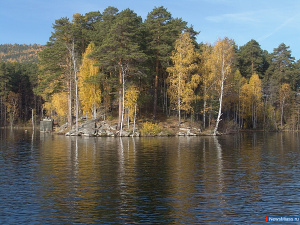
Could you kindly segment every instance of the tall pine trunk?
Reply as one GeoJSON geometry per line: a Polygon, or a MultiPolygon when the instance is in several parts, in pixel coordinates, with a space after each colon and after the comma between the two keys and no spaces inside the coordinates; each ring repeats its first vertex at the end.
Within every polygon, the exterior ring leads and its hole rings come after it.
{"type": "Polygon", "coordinates": [[[155,71],[156,69],[154,84],[154,98],[153,113],[153,120],[156,120],[157,112],[157,104],[158,92],[157,94],[158,90],[158,78],[159,70],[159,66],[158,51],[157,54],[156,63],[156,67],[155,71]]]}
{"type": "Polygon", "coordinates": [[[207,102],[206,95],[206,84],[204,84],[204,95],[203,110],[203,129],[205,129],[206,125],[206,106],[207,102]]]}
{"type": "Polygon", "coordinates": [[[119,118],[120,122],[120,136],[122,136],[123,127],[124,119],[125,100],[125,76],[127,72],[127,64],[125,67],[122,63],[122,59],[120,62],[120,73],[121,71],[120,78],[120,84],[121,86],[119,90],[119,116],[121,116],[121,118],[119,118]]]}
{"type": "Polygon", "coordinates": [[[71,71],[70,73],[69,86],[68,105],[68,126],[71,131],[72,128],[72,80],[71,71]]]}
{"type": "Polygon", "coordinates": [[[122,124],[121,125],[122,121],[121,122],[122,114],[122,69],[120,65],[119,72],[119,86],[120,84],[119,89],[119,104],[118,108],[119,106],[118,121],[118,130],[119,130],[123,129],[121,128],[122,124]]]}
{"type": "Polygon", "coordinates": [[[77,68],[77,63],[75,53],[75,43],[74,38],[72,42],[71,53],[70,51],[72,58],[73,70],[74,74],[75,88],[75,102],[76,106],[75,110],[76,124],[76,134],[78,134],[78,125],[79,109],[79,104],[78,93],[77,76],[78,69],[77,68]]]}

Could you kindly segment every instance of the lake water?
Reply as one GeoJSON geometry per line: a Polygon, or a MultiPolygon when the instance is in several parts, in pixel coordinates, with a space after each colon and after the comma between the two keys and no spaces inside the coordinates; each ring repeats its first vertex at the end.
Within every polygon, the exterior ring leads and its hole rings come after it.
{"type": "Polygon", "coordinates": [[[177,137],[155,138],[98,138],[66,137],[21,130],[0,130],[0,224],[216,224],[235,224],[264,223],[267,216],[300,216],[300,135],[296,133],[242,133],[237,135],[214,137],[177,137]]]}

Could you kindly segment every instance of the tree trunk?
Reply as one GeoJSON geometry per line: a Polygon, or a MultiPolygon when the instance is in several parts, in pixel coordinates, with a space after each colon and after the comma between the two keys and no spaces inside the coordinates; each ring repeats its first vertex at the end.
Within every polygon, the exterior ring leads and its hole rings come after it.
{"type": "Polygon", "coordinates": [[[212,110],[213,104],[212,106],[212,101],[211,101],[209,113],[209,120],[208,122],[209,126],[208,124],[209,128],[211,126],[212,118],[212,110]]]}
{"type": "MultiPolygon", "coordinates": [[[[124,67],[124,66],[121,61],[120,65],[121,71],[121,80],[120,80],[122,85],[121,90],[121,99],[118,100],[121,100],[121,113],[120,130],[120,136],[122,136],[123,127],[124,117],[124,111],[125,107],[124,109],[125,97],[125,76],[127,71],[127,67],[124,67]]],[[[119,116],[120,114],[120,108],[119,110],[119,116]]],[[[120,105],[120,102],[119,103],[120,105]]]]}
{"type": "Polygon", "coordinates": [[[284,107],[284,101],[283,99],[281,106],[281,130],[283,127],[283,121],[284,107]]]}
{"type": "Polygon", "coordinates": [[[69,96],[68,103],[68,126],[71,131],[72,128],[72,121],[73,123],[72,118],[72,78],[71,73],[70,71],[69,87],[69,94],[68,98],[69,96]]]}
{"type": "Polygon", "coordinates": [[[274,117],[274,123],[275,129],[277,132],[278,129],[276,119],[276,114],[275,109],[273,109],[274,117]]]}
{"type": "Polygon", "coordinates": [[[122,110],[122,70],[120,66],[119,73],[119,85],[120,83],[119,92],[119,106],[118,121],[118,130],[121,130],[121,126],[122,110]]]}
{"type": "Polygon", "coordinates": [[[129,116],[130,110],[131,109],[127,108],[127,119],[128,127],[128,131],[130,128],[130,117],[129,116]]]}
{"type": "Polygon", "coordinates": [[[221,85],[220,90],[219,105],[219,109],[216,123],[215,128],[213,134],[213,135],[217,135],[217,132],[219,123],[221,120],[220,118],[222,114],[222,106],[223,96],[224,88],[225,78],[226,80],[225,76],[224,59],[224,55],[223,53],[222,64],[222,69],[221,74],[222,72],[221,85]]]}
{"type": "Polygon", "coordinates": [[[137,103],[135,103],[135,107],[134,120],[133,131],[133,135],[135,133],[136,125],[136,115],[137,109],[136,111],[137,105],[137,103]]]}
{"type": "Polygon", "coordinates": [[[179,74],[179,78],[178,91],[178,126],[180,126],[181,122],[181,99],[180,90],[181,86],[180,88],[181,82],[181,74],[179,74]]]}
{"type": "Polygon", "coordinates": [[[76,121],[76,134],[78,134],[78,125],[79,109],[79,104],[78,93],[77,76],[77,65],[75,56],[74,41],[73,39],[72,48],[72,52],[73,68],[74,72],[75,88],[75,101],[76,107],[75,111],[76,121]]]}
{"type": "Polygon", "coordinates": [[[35,130],[35,126],[34,117],[34,110],[32,107],[32,116],[31,114],[32,119],[32,123],[33,131],[35,130]]]}
{"type": "Polygon", "coordinates": [[[216,124],[214,130],[213,135],[217,135],[217,131],[219,123],[221,120],[220,118],[222,114],[222,102],[223,98],[224,82],[224,75],[222,75],[221,91],[219,99],[219,108],[216,124]]]}
{"type": "Polygon", "coordinates": [[[298,116],[297,127],[297,131],[299,131],[300,115],[300,109],[298,107],[298,116]]]}
{"type": "Polygon", "coordinates": [[[68,118],[69,128],[72,129],[72,122],[73,124],[72,117],[72,80],[74,79],[75,91],[75,107],[76,127],[76,133],[78,133],[78,123],[79,105],[78,92],[77,77],[77,73],[78,71],[77,66],[77,62],[75,48],[75,40],[73,37],[72,42],[70,47],[67,43],[66,46],[70,55],[70,61],[71,59],[70,66],[70,72],[69,91],[69,109],[68,118]]]}
{"type": "MultiPolygon", "coordinates": [[[[159,65],[159,60],[157,55],[156,64],[156,71],[155,75],[154,88],[154,98],[153,113],[153,120],[156,120],[157,112],[157,104],[158,92],[157,94],[158,90],[158,81],[159,65]]],[[[158,53],[157,54],[158,56],[158,53]]]]}
{"type": "Polygon", "coordinates": [[[97,117],[96,113],[97,113],[96,101],[94,101],[94,107],[93,114],[93,118],[95,121],[97,117]]]}
{"type": "Polygon", "coordinates": [[[206,95],[206,84],[204,84],[204,95],[203,110],[203,129],[205,129],[206,125],[206,106],[207,102],[206,95]]]}
{"type": "Polygon", "coordinates": [[[242,122],[241,115],[241,107],[240,92],[240,87],[239,89],[238,104],[238,119],[239,123],[238,121],[239,127],[239,128],[243,128],[240,126],[242,125],[241,120],[242,122]]]}

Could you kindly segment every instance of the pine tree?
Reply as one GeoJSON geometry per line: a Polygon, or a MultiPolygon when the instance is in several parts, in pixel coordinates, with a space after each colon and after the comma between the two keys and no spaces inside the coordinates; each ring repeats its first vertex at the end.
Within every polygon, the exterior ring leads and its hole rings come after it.
{"type": "MultiPolygon", "coordinates": [[[[159,83],[165,73],[170,61],[170,57],[175,41],[185,28],[187,23],[180,19],[176,19],[172,18],[171,13],[167,11],[167,9],[161,6],[162,7],[156,7],[148,14],[144,24],[146,35],[146,39],[147,53],[150,56],[151,64],[155,67],[149,71],[153,71],[154,77],[153,81],[154,85],[154,90],[153,117],[154,121],[156,118],[158,101],[159,83]]],[[[196,35],[196,33],[191,29],[192,33],[196,35]]]]}
{"type": "Polygon", "coordinates": [[[101,66],[106,69],[109,73],[113,74],[117,68],[118,72],[119,88],[118,87],[119,109],[119,116],[118,127],[120,130],[120,134],[122,134],[122,130],[124,115],[125,84],[126,80],[131,76],[136,75],[139,70],[138,62],[142,62],[145,61],[146,57],[141,48],[138,41],[140,37],[142,17],[138,17],[131,9],[126,9],[116,15],[114,19],[109,31],[103,41],[102,45],[98,49],[96,54],[98,59],[101,66]]]}
{"type": "Polygon", "coordinates": [[[283,43],[278,46],[278,48],[274,48],[274,50],[272,54],[271,55],[271,62],[269,67],[266,73],[265,81],[268,85],[268,91],[270,94],[269,98],[270,98],[271,103],[274,105],[279,97],[279,92],[280,88],[283,83],[288,83],[293,90],[295,90],[296,86],[296,79],[295,77],[296,73],[294,73],[294,57],[291,56],[291,50],[289,50],[289,46],[287,46],[283,43]]]}
{"type": "Polygon", "coordinates": [[[252,39],[252,40],[247,43],[243,46],[241,46],[238,52],[238,67],[240,71],[243,76],[249,79],[254,73],[257,73],[261,78],[264,75],[266,67],[265,68],[266,60],[265,55],[258,42],[252,39]]]}
{"type": "Polygon", "coordinates": [[[5,125],[6,123],[6,122],[7,106],[6,108],[7,99],[9,92],[11,89],[11,77],[9,76],[9,72],[6,63],[2,62],[0,62],[0,100],[1,120],[1,124],[5,125]]]}
{"type": "Polygon", "coordinates": [[[281,86],[279,93],[280,108],[281,116],[280,125],[281,123],[281,128],[283,128],[284,116],[284,111],[287,105],[292,93],[292,91],[289,84],[285,83],[284,82],[281,86]]]}

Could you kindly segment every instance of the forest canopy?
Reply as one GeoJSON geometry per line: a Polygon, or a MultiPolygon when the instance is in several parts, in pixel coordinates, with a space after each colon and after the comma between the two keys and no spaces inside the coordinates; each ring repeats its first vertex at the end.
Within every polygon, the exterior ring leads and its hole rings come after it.
{"type": "Polygon", "coordinates": [[[1,44],[0,49],[1,62],[0,67],[0,120],[2,126],[17,122],[24,123],[32,119],[32,115],[40,119],[47,115],[60,124],[68,122],[68,127],[78,129],[78,119],[84,117],[105,119],[116,118],[121,133],[126,121],[135,123],[136,117],[145,121],[157,121],[164,117],[177,116],[179,127],[183,118],[198,121],[202,130],[211,129],[215,135],[219,124],[223,126],[230,124],[238,129],[299,130],[300,116],[299,90],[300,86],[300,60],[296,61],[289,46],[282,43],[270,53],[262,49],[257,41],[251,40],[243,46],[237,46],[234,40],[227,38],[217,39],[215,43],[197,43],[196,36],[200,33],[181,18],[173,18],[171,13],[164,7],[155,7],[144,20],[129,8],[121,11],[114,7],[108,7],[103,12],[95,11],[82,15],[76,12],[71,19],[64,17],[53,22],[53,31],[46,46],[33,45],[29,47],[19,45],[19,57],[15,48],[6,49],[1,44]],[[29,52],[27,62],[10,62],[4,59],[4,52],[11,52],[11,60],[24,57],[22,52],[29,52]],[[38,52],[38,63],[30,57],[38,52]]]}

